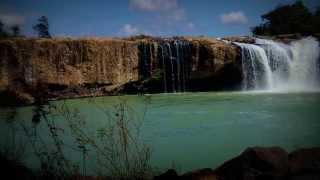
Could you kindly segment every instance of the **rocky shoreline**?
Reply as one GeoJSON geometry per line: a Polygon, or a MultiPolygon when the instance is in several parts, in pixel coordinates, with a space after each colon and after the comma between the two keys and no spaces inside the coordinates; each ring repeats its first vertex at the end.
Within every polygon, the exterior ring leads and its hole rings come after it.
{"type": "MultiPolygon", "coordinates": [[[[252,147],[247,149],[238,156],[226,162],[217,168],[215,169],[208,168],[196,170],[179,175],[174,169],[169,169],[164,173],[150,179],[159,180],[316,180],[320,179],[320,147],[300,149],[294,151],[290,153],[279,147],[252,147]]],[[[9,160],[4,157],[0,156],[0,164],[2,172],[2,177],[11,177],[11,179],[43,179],[35,174],[31,170],[19,163],[9,160]]],[[[73,179],[81,179],[85,180],[102,179],[113,179],[109,177],[100,177],[75,175],[70,178],[73,179]]]]}
{"type": "Polygon", "coordinates": [[[214,170],[209,168],[197,170],[180,175],[178,175],[176,171],[172,169],[154,178],[154,180],[176,179],[187,180],[313,180],[320,179],[320,147],[295,150],[290,153],[279,147],[253,147],[247,149],[238,156],[226,162],[214,170]]]}

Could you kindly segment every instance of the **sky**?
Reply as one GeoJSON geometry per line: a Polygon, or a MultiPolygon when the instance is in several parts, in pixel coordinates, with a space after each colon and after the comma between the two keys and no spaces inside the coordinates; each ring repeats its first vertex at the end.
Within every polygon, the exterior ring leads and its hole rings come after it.
{"type": "MultiPolygon", "coordinates": [[[[20,26],[23,34],[29,36],[35,36],[32,26],[37,23],[37,19],[43,15],[47,16],[49,20],[50,32],[53,36],[82,37],[94,36],[98,37],[107,36],[115,36],[120,37],[141,34],[157,36],[181,36],[186,35],[197,36],[202,35],[206,36],[219,37],[238,35],[250,35],[250,28],[261,23],[261,15],[271,10],[280,5],[294,3],[296,0],[190,0],[0,0],[0,20],[8,26],[11,26],[16,24],[20,26]]],[[[304,0],[304,2],[312,11],[320,4],[320,0],[304,0]]]]}

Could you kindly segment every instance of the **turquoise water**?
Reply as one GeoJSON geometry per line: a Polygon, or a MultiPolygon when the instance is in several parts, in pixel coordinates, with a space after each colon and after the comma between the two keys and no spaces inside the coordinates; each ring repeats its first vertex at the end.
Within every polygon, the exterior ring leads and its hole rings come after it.
{"type": "MultiPolygon", "coordinates": [[[[78,110],[86,123],[88,134],[96,134],[95,130],[107,122],[108,115],[112,114],[115,105],[125,100],[131,117],[142,122],[140,134],[142,142],[152,147],[151,164],[161,169],[166,169],[173,166],[181,172],[206,167],[214,168],[229,159],[237,155],[249,146],[280,146],[290,151],[298,148],[320,146],[320,93],[277,93],[249,92],[245,93],[237,92],[230,92],[226,93],[197,93],[163,94],[139,96],[104,97],[85,99],[77,99],[52,102],[59,106],[63,104],[78,110]]],[[[31,125],[32,107],[17,108],[15,119],[31,125]]],[[[3,120],[1,127],[1,143],[7,143],[7,135],[11,131],[3,120]]],[[[80,162],[79,153],[69,149],[65,151],[73,161],[80,162]]],[[[75,145],[69,133],[65,132],[62,137],[66,144],[75,145]]],[[[28,150],[24,160],[32,166],[34,159],[30,150],[28,150]]],[[[40,126],[43,139],[49,139],[45,125],[41,121],[40,126]]],[[[1,120],[7,118],[10,110],[1,108],[0,113],[1,120]]],[[[63,128],[67,124],[57,115],[51,115],[57,119],[56,123],[63,128]]],[[[86,166],[95,167],[93,161],[86,166]]],[[[49,140],[45,142],[50,144],[49,140]]]]}

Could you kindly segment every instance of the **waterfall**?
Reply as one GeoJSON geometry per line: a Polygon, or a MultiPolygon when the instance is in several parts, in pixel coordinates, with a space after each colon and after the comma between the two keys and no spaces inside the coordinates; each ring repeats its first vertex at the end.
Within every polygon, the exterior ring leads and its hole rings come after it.
{"type": "Polygon", "coordinates": [[[177,79],[178,87],[178,91],[181,92],[181,81],[180,76],[181,78],[180,65],[181,67],[180,58],[179,47],[180,43],[177,41],[174,42],[174,43],[176,51],[176,56],[177,72],[177,79]]]}
{"type": "Polygon", "coordinates": [[[167,43],[168,47],[169,54],[169,58],[171,66],[171,76],[172,84],[171,82],[172,87],[172,91],[175,92],[176,92],[175,85],[176,84],[175,81],[175,76],[174,65],[174,61],[173,63],[174,58],[172,54],[172,51],[170,43],[167,43]]]}
{"type": "Polygon", "coordinates": [[[270,40],[256,39],[255,44],[234,43],[240,47],[241,47],[242,53],[243,85],[243,90],[259,90],[282,91],[310,91],[319,90],[319,54],[320,52],[319,43],[314,37],[308,37],[303,39],[291,42],[290,44],[286,44],[270,40]]]}
{"type": "Polygon", "coordinates": [[[191,58],[190,54],[185,54],[190,52],[189,48],[190,44],[184,40],[176,39],[166,39],[158,42],[159,52],[159,57],[158,61],[161,66],[163,81],[163,86],[164,92],[184,92],[186,89],[186,83],[188,79],[187,75],[190,70],[191,66],[187,65],[191,62],[190,58],[191,58]]]}
{"type": "Polygon", "coordinates": [[[162,72],[163,82],[164,92],[167,93],[167,81],[166,77],[167,79],[166,71],[166,67],[164,53],[164,47],[160,46],[158,47],[161,49],[161,53],[162,67],[162,72]]]}
{"type": "Polygon", "coordinates": [[[243,87],[245,90],[254,89],[268,89],[272,87],[272,73],[271,69],[269,65],[267,56],[263,48],[253,44],[238,43],[234,43],[241,47],[242,51],[242,57],[243,81],[243,87]]]}
{"type": "Polygon", "coordinates": [[[145,81],[151,80],[154,78],[158,80],[162,87],[158,87],[164,90],[161,92],[184,92],[187,88],[187,84],[191,68],[191,45],[188,41],[181,39],[175,38],[170,39],[159,39],[152,42],[143,42],[139,45],[140,71],[140,80],[145,81]]]}
{"type": "Polygon", "coordinates": [[[289,88],[294,88],[300,90],[306,89],[307,90],[319,90],[319,64],[319,52],[320,54],[319,42],[314,38],[310,37],[297,41],[293,42],[291,45],[291,49],[293,56],[292,61],[290,65],[290,71],[289,88]]]}
{"type": "Polygon", "coordinates": [[[260,39],[256,39],[256,43],[264,49],[267,55],[268,59],[269,65],[272,71],[272,87],[273,89],[277,89],[281,86],[287,81],[290,76],[290,64],[292,60],[292,53],[289,45],[283,44],[285,43],[275,42],[270,40],[260,39]]]}

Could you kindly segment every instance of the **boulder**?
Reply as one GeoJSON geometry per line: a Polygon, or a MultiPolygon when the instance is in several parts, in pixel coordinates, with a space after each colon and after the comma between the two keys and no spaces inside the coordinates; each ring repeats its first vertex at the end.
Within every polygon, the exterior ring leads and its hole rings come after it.
{"type": "Polygon", "coordinates": [[[212,169],[206,168],[204,169],[197,170],[189,172],[188,172],[180,176],[177,173],[174,169],[170,169],[164,173],[158,176],[156,176],[155,175],[154,180],[217,180],[217,178],[214,173],[212,169]]]}
{"type": "Polygon", "coordinates": [[[176,171],[171,169],[159,176],[155,177],[155,180],[169,179],[188,180],[320,180],[320,148],[313,148],[297,150],[289,154],[284,149],[277,147],[272,147],[268,148],[262,147],[254,147],[246,149],[246,150],[238,156],[226,162],[215,170],[207,168],[188,172],[180,176],[177,175],[176,171]]]}
{"type": "Polygon", "coordinates": [[[259,147],[255,147],[253,148],[249,148],[237,157],[225,163],[214,171],[220,180],[249,180],[266,179],[273,180],[280,179],[284,178],[287,174],[288,170],[288,155],[286,151],[280,148],[276,147],[267,148],[259,147]]]}
{"type": "Polygon", "coordinates": [[[178,179],[179,177],[177,173],[174,169],[170,169],[168,170],[164,173],[154,177],[154,180],[165,180],[170,179],[175,180],[173,179],[178,179]]]}
{"type": "Polygon", "coordinates": [[[32,171],[17,160],[9,159],[5,156],[2,154],[0,154],[0,171],[2,179],[12,179],[14,180],[18,179],[27,180],[31,180],[36,179],[36,177],[32,171]]]}
{"type": "Polygon", "coordinates": [[[320,179],[320,148],[312,148],[308,149],[303,149],[297,150],[289,154],[289,172],[292,180],[305,179],[309,179],[311,180],[316,179],[320,179]]]}
{"type": "Polygon", "coordinates": [[[18,89],[13,89],[11,88],[4,91],[0,92],[0,97],[1,101],[0,102],[0,106],[11,106],[22,105],[31,104],[35,102],[35,101],[34,97],[29,94],[18,89]]]}
{"type": "Polygon", "coordinates": [[[181,180],[218,180],[212,169],[206,168],[204,169],[202,169],[186,173],[181,176],[180,177],[181,180]]]}

